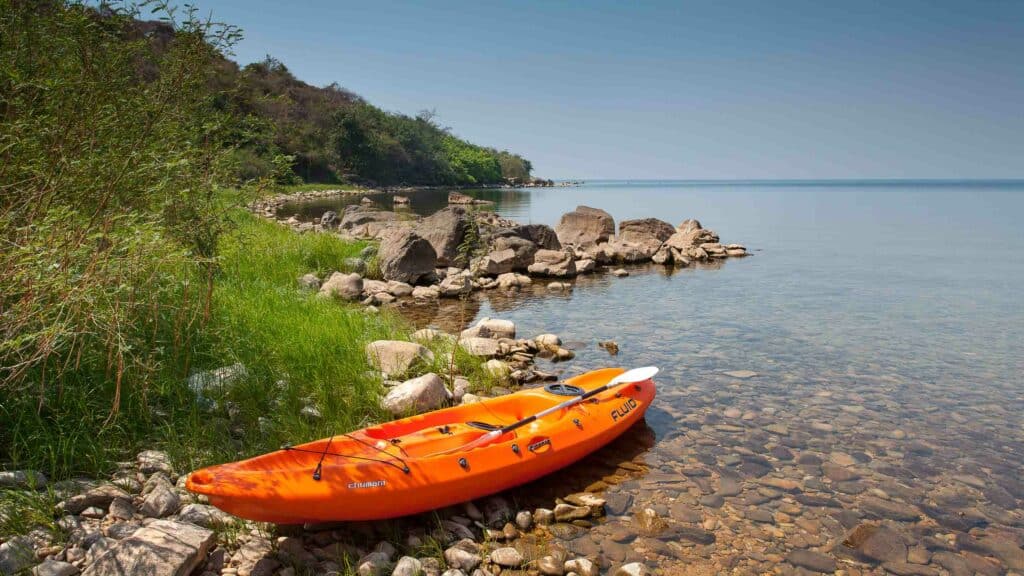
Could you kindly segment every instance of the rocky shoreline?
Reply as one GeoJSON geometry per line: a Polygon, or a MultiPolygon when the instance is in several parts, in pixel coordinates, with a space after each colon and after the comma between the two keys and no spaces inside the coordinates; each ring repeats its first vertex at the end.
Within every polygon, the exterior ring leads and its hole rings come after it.
{"type": "MultiPolygon", "coordinates": [[[[252,206],[254,212],[301,232],[337,233],[345,238],[379,242],[379,249],[372,247],[359,258],[346,263],[347,270],[336,271],[323,279],[309,274],[300,279],[300,284],[321,294],[376,307],[395,304],[397,300],[425,300],[462,297],[479,290],[500,289],[513,291],[540,281],[551,291],[570,290],[575,276],[605,271],[620,277],[629,275],[623,266],[650,262],[678,268],[748,256],[745,245],[721,243],[718,235],[691,218],[676,226],[655,218],[624,220],[617,225],[610,213],[583,205],[563,216],[555,228],[540,224],[523,225],[488,211],[466,207],[481,202],[453,191],[449,196],[449,206],[425,217],[376,205],[367,197],[358,205],[350,205],[340,214],[333,211],[324,212],[317,223],[302,222],[293,217],[277,218],[277,209],[287,202],[312,198],[306,193],[285,197],[276,197],[252,206]],[[366,278],[369,260],[378,262],[380,280],[366,278]]],[[[396,197],[396,205],[404,204],[404,197],[396,197]]]]}

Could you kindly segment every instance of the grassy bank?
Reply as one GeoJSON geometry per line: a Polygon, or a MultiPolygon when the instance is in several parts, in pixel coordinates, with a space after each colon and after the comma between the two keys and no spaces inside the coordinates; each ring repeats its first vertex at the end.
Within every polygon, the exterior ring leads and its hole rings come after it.
{"type": "Polygon", "coordinates": [[[336,431],[357,428],[381,416],[377,403],[381,383],[369,375],[363,347],[369,340],[399,336],[409,329],[389,314],[375,315],[297,290],[296,277],[313,270],[321,275],[343,268],[343,259],[357,255],[363,246],[326,235],[301,235],[238,210],[235,215],[236,227],[221,239],[209,321],[198,334],[183,326],[175,339],[196,338],[189,345],[193,353],[190,372],[239,363],[245,365],[247,375],[221,390],[209,390],[202,401],[197,400],[181,372],[172,369],[152,376],[144,389],[126,391],[126,404],[116,421],[104,424],[112,390],[92,374],[69,387],[40,414],[30,398],[5,398],[0,405],[0,418],[5,419],[5,459],[11,467],[31,467],[60,478],[76,474],[99,474],[142,447],[164,447],[185,467],[275,448],[282,442],[314,438],[336,431]],[[323,415],[319,420],[302,417],[302,407],[312,406],[323,415]]]}

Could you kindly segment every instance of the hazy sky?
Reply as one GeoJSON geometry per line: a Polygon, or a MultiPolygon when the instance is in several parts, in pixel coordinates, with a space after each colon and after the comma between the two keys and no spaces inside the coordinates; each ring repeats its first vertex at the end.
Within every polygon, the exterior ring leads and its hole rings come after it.
{"type": "Polygon", "coordinates": [[[441,123],[472,142],[519,152],[533,161],[536,175],[557,178],[780,178],[1024,177],[1024,1],[868,1],[634,2],[476,1],[458,2],[193,0],[203,11],[244,28],[246,38],[236,49],[236,59],[244,64],[273,54],[301,79],[320,86],[335,81],[387,110],[412,114],[434,108],[441,123]]]}

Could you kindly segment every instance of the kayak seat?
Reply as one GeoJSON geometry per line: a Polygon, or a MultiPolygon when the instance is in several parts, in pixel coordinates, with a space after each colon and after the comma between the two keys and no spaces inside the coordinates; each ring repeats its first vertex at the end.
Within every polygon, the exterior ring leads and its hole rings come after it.
{"type": "Polygon", "coordinates": [[[471,427],[487,431],[492,431],[497,430],[502,427],[500,426],[479,421],[468,421],[464,424],[471,427]]]}

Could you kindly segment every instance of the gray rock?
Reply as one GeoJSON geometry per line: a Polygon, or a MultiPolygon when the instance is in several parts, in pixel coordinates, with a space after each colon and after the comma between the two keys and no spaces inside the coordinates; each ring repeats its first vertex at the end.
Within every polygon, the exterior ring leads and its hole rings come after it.
{"type": "Polygon", "coordinates": [[[181,505],[181,500],[180,496],[171,484],[161,476],[161,481],[157,482],[146,496],[141,506],[140,511],[144,516],[155,518],[161,518],[169,515],[177,511],[181,505]]]}
{"type": "Polygon", "coordinates": [[[144,574],[148,576],[181,576],[189,574],[202,562],[215,539],[213,531],[190,524],[166,520],[157,520],[137,531],[132,536],[121,541],[110,550],[101,556],[84,571],[83,576],[100,576],[112,574],[144,574]]]}
{"type": "Polygon", "coordinates": [[[533,513],[534,520],[540,525],[550,525],[556,520],[552,510],[544,508],[537,508],[533,513]]]}
{"type": "Polygon", "coordinates": [[[531,529],[533,525],[533,514],[529,511],[524,510],[517,513],[515,517],[515,523],[518,528],[523,531],[527,531],[531,529]]]}
{"type": "Polygon", "coordinates": [[[499,345],[497,341],[489,338],[472,337],[459,340],[459,346],[468,353],[474,356],[485,357],[490,358],[498,355],[499,351],[499,345]]]}
{"type": "Polygon", "coordinates": [[[359,299],[363,291],[363,279],[359,274],[355,273],[347,274],[339,272],[334,272],[320,287],[319,294],[325,296],[337,298],[345,300],[354,300],[359,299]]]}
{"type": "Polygon", "coordinates": [[[511,270],[515,270],[524,271],[534,260],[534,256],[538,248],[537,244],[527,239],[515,236],[502,236],[495,238],[492,242],[492,247],[495,252],[508,250],[512,251],[513,255],[511,263],[511,270]]]}
{"type": "Polygon", "coordinates": [[[450,395],[442,380],[437,374],[429,373],[424,375],[404,382],[392,388],[381,402],[382,407],[395,415],[400,415],[428,411],[443,407],[450,399],[450,395]]]}
{"type": "Polygon", "coordinates": [[[516,548],[510,547],[502,547],[493,551],[490,556],[491,561],[500,566],[508,568],[520,567],[524,563],[524,558],[516,548]]]}
{"type": "Polygon", "coordinates": [[[474,225],[470,222],[464,207],[451,206],[436,212],[420,221],[415,230],[417,234],[428,241],[436,253],[438,265],[445,266],[455,265],[459,255],[459,247],[463,242],[469,226],[474,225]]]}
{"type": "Polygon", "coordinates": [[[471,571],[481,564],[482,560],[479,546],[471,540],[467,539],[463,539],[444,551],[443,555],[447,564],[451,568],[460,569],[464,571],[471,571]]]}
{"type": "Polygon", "coordinates": [[[811,571],[821,573],[833,573],[836,569],[836,561],[831,557],[821,553],[809,550],[793,550],[787,555],[786,560],[791,564],[795,566],[804,568],[811,571]]]}
{"type": "Polygon", "coordinates": [[[96,506],[101,508],[106,509],[114,498],[120,498],[131,499],[130,495],[120,488],[112,484],[105,483],[93,487],[81,494],[75,495],[69,498],[64,502],[63,507],[65,511],[71,514],[78,514],[90,507],[96,506]]]}
{"type": "Polygon", "coordinates": [[[393,296],[400,297],[410,296],[412,294],[414,287],[407,283],[393,280],[387,282],[387,292],[393,296]]]}
{"type": "Polygon", "coordinates": [[[623,220],[619,225],[619,237],[626,242],[640,243],[655,242],[659,245],[676,233],[676,229],[670,223],[654,218],[645,218],[643,219],[623,220]]]}
{"type": "Polygon", "coordinates": [[[117,522],[107,527],[106,532],[107,536],[116,540],[121,540],[134,534],[134,532],[141,528],[141,525],[133,522],[117,522]]]}
{"type": "Polygon", "coordinates": [[[249,374],[244,364],[238,363],[232,365],[194,374],[188,378],[188,384],[190,388],[195,394],[199,395],[205,390],[216,387],[226,387],[236,383],[247,378],[249,374]]]}
{"type": "Polygon", "coordinates": [[[46,488],[48,481],[46,476],[41,472],[30,470],[17,470],[13,471],[0,471],[0,489],[35,489],[40,490],[46,488]]]}
{"type": "Polygon", "coordinates": [[[440,289],[436,286],[417,286],[413,288],[412,296],[413,298],[422,300],[433,299],[438,299],[440,296],[440,289]]]}
{"type": "Polygon", "coordinates": [[[178,520],[198,525],[207,528],[214,528],[226,526],[235,522],[235,517],[212,506],[203,504],[188,504],[180,510],[177,516],[178,520]]]}
{"type": "Polygon", "coordinates": [[[493,251],[479,259],[474,266],[474,272],[479,275],[495,276],[515,270],[519,261],[515,250],[510,248],[493,251]]]}
{"type": "Polygon", "coordinates": [[[587,518],[591,515],[591,511],[589,507],[583,506],[576,506],[569,504],[556,504],[554,511],[554,517],[556,521],[565,522],[587,518]]]}
{"type": "Polygon", "coordinates": [[[59,561],[49,558],[47,558],[44,562],[36,566],[32,570],[33,576],[72,576],[79,573],[79,568],[67,562],[59,561]]]}
{"type": "Polygon", "coordinates": [[[319,290],[321,285],[320,279],[314,274],[308,273],[300,276],[297,282],[300,289],[314,292],[319,290]]]}
{"type": "Polygon", "coordinates": [[[391,231],[383,235],[379,251],[379,261],[382,274],[385,280],[415,284],[417,280],[432,273],[437,265],[437,255],[430,242],[409,229],[400,229],[391,231]]]}
{"type": "Polygon", "coordinates": [[[357,569],[356,571],[359,576],[381,576],[386,574],[391,565],[389,556],[383,552],[376,551],[368,554],[357,561],[357,569]]]}
{"type": "Polygon", "coordinates": [[[858,551],[864,556],[877,562],[906,562],[908,550],[899,534],[893,530],[885,526],[862,523],[845,536],[843,544],[858,551]]]}
{"type": "MultiPolygon", "coordinates": [[[[466,572],[462,570],[458,569],[448,569],[440,575],[443,576],[466,576],[466,572]]],[[[481,571],[478,570],[474,572],[473,576],[476,576],[476,573],[481,571]]]]}
{"type": "Polygon", "coordinates": [[[366,345],[366,352],[369,363],[386,374],[394,376],[404,374],[419,363],[429,363],[434,361],[434,354],[422,345],[410,342],[391,340],[377,340],[366,345]]]}
{"type": "Polygon", "coordinates": [[[521,288],[532,284],[532,280],[528,276],[515,273],[506,273],[498,276],[496,280],[498,289],[508,289],[521,288]]]}
{"type": "Polygon", "coordinates": [[[0,575],[6,576],[11,575],[26,569],[36,563],[36,559],[31,538],[27,536],[16,536],[0,544],[0,575]]]}
{"type": "Polygon", "coordinates": [[[399,559],[392,572],[392,576],[421,576],[423,573],[423,567],[421,561],[415,558],[408,556],[404,556],[399,559]]]}
{"type": "Polygon", "coordinates": [[[506,499],[500,496],[492,496],[483,501],[482,505],[485,524],[492,527],[497,527],[502,526],[513,517],[512,511],[506,499]]]}
{"type": "Polygon", "coordinates": [[[130,520],[134,515],[135,511],[133,506],[131,500],[124,498],[116,498],[111,501],[109,508],[109,514],[113,519],[130,520]]]}
{"type": "Polygon", "coordinates": [[[603,210],[584,206],[578,206],[575,211],[564,214],[555,228],[556,235],[563,246],[567,244],[578,246],[593,245],[608,241],[615,233],[615,222],[611,215],[603,210]]]}
{"type": "Polygon", "coordinates": [[[350,205],[345,208],[338,226],[339,231],[356,238],[377,238],[390,229],[401,224],[396,213],[358,205],[350,205]]]}
{"type": "Polygon", "coordinates": [[[571,252],[565,251],[538,250],[534,257],[534,263],[528,267],[529,273],[543,276],[560,277],[571,277],[577,274],[576,266],[571,252]]]}
{"type": "Polygon", "coordinates": [[[539,248],[550,250],[561,250],[563,247],[554,229],[547,225],[541,224],[529,224],[515,227],[510,230],[516,236],[530,241],[539,248]]]}
{"type": "Polygon", "coordinates": [[[330,229],[336,227],[338,222],[338,217],[336,211],[325,211],[321,216],[319,220],[320,225],[325,229],[330,229]]]}
{"type": "Polygon", "coordinates": [[[137,455],[136,459],[140,472],[147,475],[152,474],[157,472],[161,472],[169,476],[174,476],[174,470],[170,457],[166,452],[155,450],[146,450],[141,452],[137,455]]]}
{"type": "Polygon", "coordinates": [[[457,297],[471,293],[473,288],[471,276],[462,274],[457,274],[448,276],[438,285],[439,292],[442,297],[457,297]]]}
{"type": "Polygon", "coordinates": [[[263,538],[252,538],[240,547],[232,557],[232,562],[237,568],[239,576],[270,576],[281,563],[270,557],[273,551],[271,543],[263,538]]]}
{"type": "Polygon", "coordinates": [[[514,322],[507,320],[485,317],[480,320],[474,326],[462,331],[460,336],[464,338],[477,337],[497,339],[505,338],[514,339],[516,334],[516,326],[514,322]]]}

